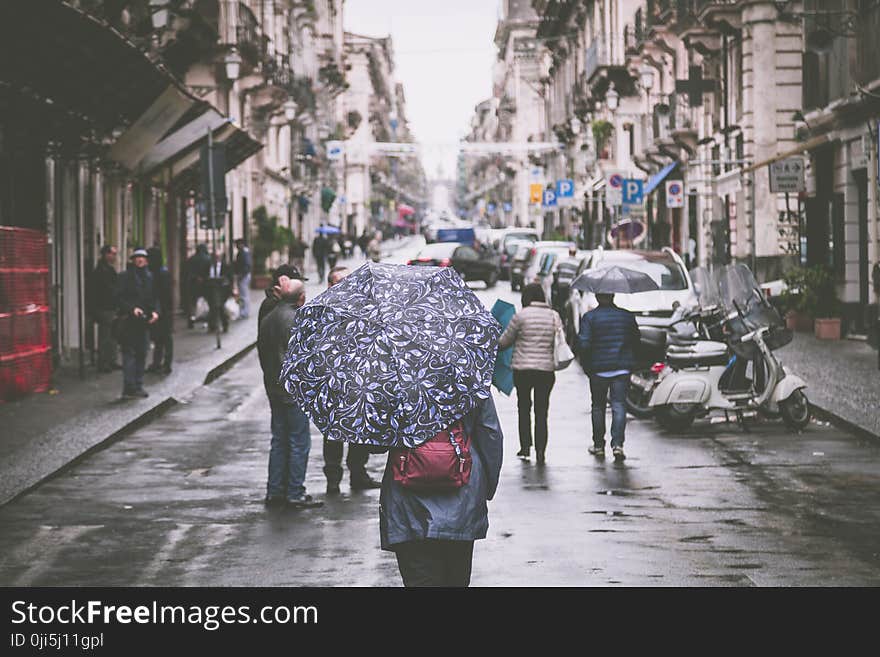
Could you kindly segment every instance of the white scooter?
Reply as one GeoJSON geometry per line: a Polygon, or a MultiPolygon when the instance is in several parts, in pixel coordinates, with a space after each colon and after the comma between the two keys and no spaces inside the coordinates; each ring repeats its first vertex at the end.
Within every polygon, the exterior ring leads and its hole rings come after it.
{"type": "Polygon", "coordinates": [[[791,333],[782,327],[782,320],[762,295],[750,271],[743,265],[729,265],[716,273],[726,313],[722,328],[727,342],[701,340],[692,346],[670,347],[667,353],[667,362],[652,385],[649,405],[661,426],[673,430],[684,430],[698,417],[717,411],[736,414],[741,417],[744,412],[757,411],[766,416],[776,417],[780,415],[788,426],[797,430],[803,429],[809,422],[811,414],[807,398],[803,391],[807,384],[799,377],[787,373],[773,354],[773,350],[791,341],[791,333]],[[745,376],[749,365],[753,371],[750,379],[745,376]]]}

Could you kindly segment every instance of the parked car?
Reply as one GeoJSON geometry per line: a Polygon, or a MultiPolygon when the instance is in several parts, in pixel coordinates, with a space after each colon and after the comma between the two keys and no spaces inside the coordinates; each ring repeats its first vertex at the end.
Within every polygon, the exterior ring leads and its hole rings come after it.
{"type": "Polygon", "coordinates": [[[492,246],[496,252],[500,253],[500,276],[502,280],[509,280],[513,257],[516,252],[513,242],[523,241],[536,242],[539,238],[537,230],[532,228],[510,227],[492,231],[492,246]]]}
{"type": "MultiPolygon", "coordinates": [[[[612,250],[597,249],[578,269],[577,276],[587,270],[607,267],[615,265],[643,272],[652,277],[658,286],[659,290],[634,294],[615,294],[615,304],[635,313],[639,325],[663,326],[668,324],[676,307],[681,304],[687,307],[696,305],[696,297],[691,279],[682,260],[672,249],[666,247],[659,251],[631,250],[618,249],[612,250]]],[[[566,333],[573,342],[579,331],[580,317],[597,306],[595,294],[570,289],[568,306],[563,317],[566,327],[566,333]]]]}
{"type": "Polygon", "coordinates": [[[466,244],[450,242],[438,242],[424,247],[415,258],[407,261],[407,265],[424,266],[451,267],[466,281],[481,280],[486,283],[487,288],[491,288],[497,283],[499,270],[499,256],[490,250],[479,252],[470,244],[466,244]]]}
{"type": "Polygon", "coordinates": [[[523,277],[534,248],[532,242],[516,242],[516,250],[510,261],[511,268],[510,275],[510,281],[511,291],[518,291],[523,286],[523,277]]]}
{"type": "MultiPolygon", "coordinates": [[[[533,244],[533,252],[523,273],[523,284],[538,283],[544,286],[544,281],[550,277],[554,265],[559,257],[568,257],[569,251],[574,243],[563,241],[538,241],[533,244]]],[[[549,283],[545,287],[545,291],[549,291],[549,283]]]]}

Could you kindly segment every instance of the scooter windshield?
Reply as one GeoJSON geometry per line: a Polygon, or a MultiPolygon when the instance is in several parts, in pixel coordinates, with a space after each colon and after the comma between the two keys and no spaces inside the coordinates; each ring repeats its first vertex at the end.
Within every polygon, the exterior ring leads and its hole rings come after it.
{"type": "MultiPolygon", "coordinates": [[[[725,312],[728,318],[724,330],[732,340],[731,345],[739,354],[739,340],[746,334],[756,329],[766,327],[773,330],[765,340],[772,350],[788,343],[791,339],[791,334],[784,329],[784,323],[778,312],[761,293],[760,288],[750,269],[744,263],[725,266],[717,270],[715,276],[725,312]]],[[[742,346],[743,351],[752,352],[751,348],[742,346]]]]}
{"type": "Polygon", "coordinates": [[[704,267],[696,267],[689,272],[698,301],[699,306],[704,310],[723,307],[720,293],[717,282],[710,272],[704,267]]]}

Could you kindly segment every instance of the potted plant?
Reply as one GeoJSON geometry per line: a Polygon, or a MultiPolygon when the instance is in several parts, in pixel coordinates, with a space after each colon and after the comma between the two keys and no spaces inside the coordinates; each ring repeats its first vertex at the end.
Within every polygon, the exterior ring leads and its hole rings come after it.
{"type": "Polygon", "coordinates": [[[260,206],[254,210],[252,215],[255,222],[256,232],[253,243],[253,263],[254,273],[252,277],[252,288],[257,289],[265,289],[270,285],[271,277],[267,264],[274,252],[283,250],[290,242],[292,235],[290,230],[286,227],[279,225],[278,216],[269,216],[265,206],[260,206]]]}
{"type": "Polygon", "coordinates": [[[826,267],[818,265],[809,268],[797,267],[786,272],[783,279],[786,284],[783,300],[787,309],[786,324],[790,330],[805,331],[813,330],[816,337],[822,339],[839,339],[841,332],[841,322],[838,316],[838,304],[833,276],[826,267]]]}
{"type": "Polygon", "coordinates": [[[608,155],[608,151],[605,147],[613,132],[614,128],[613,124],[606,120],[599,119],[592,122],[591,126],[597,153],[599,153],[600,159],[607,159],[608,155]]]}

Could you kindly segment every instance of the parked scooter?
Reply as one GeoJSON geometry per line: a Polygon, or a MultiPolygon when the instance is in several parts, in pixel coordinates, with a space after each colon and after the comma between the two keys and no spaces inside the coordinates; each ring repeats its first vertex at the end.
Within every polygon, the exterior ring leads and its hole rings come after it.
{"type": "MultiPolygon", "coordinates": [[[[717,271],[716,279],[723,313],[717,327],[723,340],[699,340],[689,346],[668,347],[666,362],[646,389],[644,394],[650,393],[649,407],[655,411],[655,417],[663,427],[674,430],[687,429],[697,416],[704,416],[714,411],[733,412],[739,415],[747,411],[758,411],[767,416],[781,415],[786,424],[793,429],[803,429],[810,421],[810,407],[803,390],[807,385],[801,378],[787,373],[773,354],[774,350],[790,342],[792,337],[778,313],[764,298],[750,270],[745,265],[729,265],[717,271]]],[[[708,298],[700,294],[701,313],[710,309],[703,305],[708,298]]]]}

